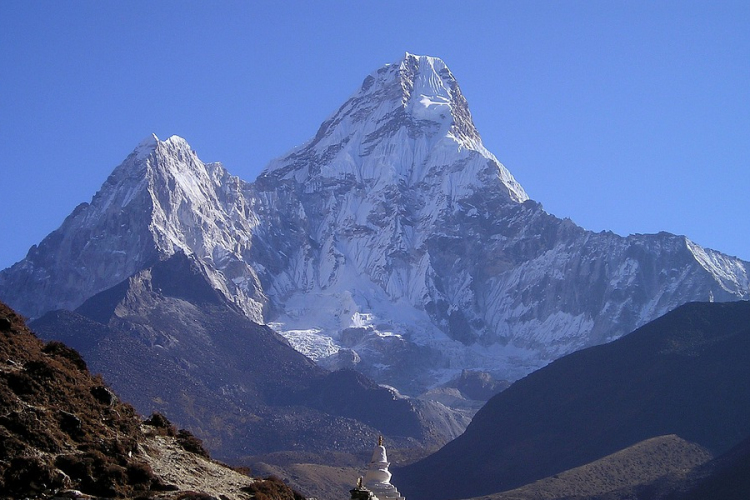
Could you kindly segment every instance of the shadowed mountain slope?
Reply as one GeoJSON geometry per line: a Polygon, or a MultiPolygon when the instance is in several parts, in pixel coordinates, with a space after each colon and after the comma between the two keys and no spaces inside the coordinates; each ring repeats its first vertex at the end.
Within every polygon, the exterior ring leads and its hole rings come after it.
{"type": "Polygon", "coordinates": [[[683,481],[675,493],[666,496],[664,500],[744,500],[750,498],[750,438],[747,438],[725,454],[699,468],[689,475],[687,480],[683,481]]]}
{"type": "Polygon", "coordinates": [[[510,491],[475,498],[474,500],[627,500],[635,498],[642,500],[661,498],[656,492],[664,493],[666,487],[674,487],[679,476],[684,480],[686,472],[705,463],[711,459],[711,454],[704,448],[681,439],[674,435],[651,438],[595,461],[534,482],[510,491]],[[652,483],[659,483],[660,488],[656,488],[652,483]]]}
{"type": "Polygon", "coordinates": [[[750,434],[750,392],[746,389],[750,375],[750,302],[725,303],[689,303],[614,342],[573,353],[526,377],[492,399],[477,414],[465,433],[428,458],[398,471],[400,489],[415,500],[465,498],[507,490],[592,461],[652,437],[671,434],[704,447],[715,454],[724,453],[750,434]]]}
{"type": "Polygon", "coordinates": [[[160,412],[205,440],[206,446],[223,459],[236,461],[239,457],[283,450],[312,451],[369,449],[379,434],[386,434],[393,442],[406,447],[434,447],[461,433],[467,422],[453,419],[452,412],[438,404],[402,398],[394,390],[379,386],[354,370],[329,373],[292,348],[285,339],[269,328],[250,321],[241,310],[212,287],[200,262],[179,252],[86,301],[75,311],[54,311],[33,322],[33,326],[43,337],[67,342],[80,351],[92,369],[103,374],[115,389],[143,413],[160,412]]]}

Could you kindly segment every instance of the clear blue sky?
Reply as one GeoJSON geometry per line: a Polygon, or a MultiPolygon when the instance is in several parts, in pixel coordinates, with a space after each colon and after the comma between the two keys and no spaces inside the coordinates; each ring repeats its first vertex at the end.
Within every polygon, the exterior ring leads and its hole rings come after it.
{"type": "Polygon", "coordinates": [[[110,173],[144,137],[153,132],[163,139],[174,134],[185,137],[204,161],[220,161],[234,174],[252,182],[267,162],[313,136],[321,122],[344,102],[370,72],[401,57],[405,51],[441,57],[457,77],[487,148],[505,164],[529,193],[550,212],[594,231],[609,229],[623,235],[664,231],[687,235],[699,244],[750,260],[750,1],[630,1],[351,1],[65,1],[3,0],[0,4],[0,269],[22,259],[29,247],[57,227],[79,202],[89,201],[110,173]]]}

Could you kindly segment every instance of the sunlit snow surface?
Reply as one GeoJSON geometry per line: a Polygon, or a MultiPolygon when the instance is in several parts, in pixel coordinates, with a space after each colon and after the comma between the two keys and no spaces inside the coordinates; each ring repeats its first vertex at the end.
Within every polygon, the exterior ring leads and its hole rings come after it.
{"type": "Polygon", "coordinates": [[[718,283],[720,283],[723,289],[731,293],[736,293],[750,288],[750,280],[747,269],[738,259],[730,257],[714,250],[702,248],[691,241],[686,239],[686,243],[689,249],[696,259],[706,270],[712,274],[718,283]]]}
{"type": "Polygon", "coordinates": [[[282,330],[283,325],[279,323],[274,322],[267,324],[285,337],[296,350],[313,360],[317,362],[338,352],[340,348],[331,337],[324,334],[321,329],[316,328],[300,330],[282,330]]]}
{"type": "MultiPolygon", "coordinates": [[[[342,349],[351,349],[363,357],[372,356],[373,345],[370,341],[352,345],[343,343],[341,333],[349,328],[366,328],[371,337],[398,337],[421,346],[431,347],[443,353],[449,362],[448,366],[435,368],[432,377],[434,384],[445,382],[459,374],[464,369],[474,369],[491,371],[508,378],[516,379],[547,363],[536,351],[517,347],[512,344],[468,347],[450,338],[435,326],[425,311],[414,307],[403,299],[394,302],[383,289],[371,283],[367,286],[363,286],[362,276],[352,270],[338,273],[341,278],[324,290],[318,289],[295,293],[285,303],[284,313],[269,325],[288,340],[298,350],[319,363],[342,349]]],[[[380,363],[381,368],[391,367],[386,363],[380,363]]]]}

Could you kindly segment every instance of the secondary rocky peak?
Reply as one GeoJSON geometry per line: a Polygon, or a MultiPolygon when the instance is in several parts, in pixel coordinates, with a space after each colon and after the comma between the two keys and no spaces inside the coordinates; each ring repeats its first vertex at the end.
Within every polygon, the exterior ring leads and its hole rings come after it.
{"type": "Polygon", "coordinates": [[[174,135],[163,141],[154,134],[152,134],[139,143],[120,166],[115,169],[105,183],[102,190],[112,187],[118,190],[123,189],[122,184],[130,183],[154,185],[151,181],[155,170],[164,169],[176,171],[185,171],[184,165],[190,166],[190,170],[200,173],[205,172],[205,168],[200,161],[195,153],[185,139],[174,135]]]}
{"type": "Polygon", "coordinates": [[[163,141],[153,134],[138,144],[125,161],[114,170],[93,198],[90,208],[86,213],[89,223],[94,223],[105,214],[112,211],[119,212],[136,209],[142,216],[149,215],[152,223],[154,214],[158,216],[163,212],[170,213],[179,207],[186,208],[193,205],[203,206],[211,203],[212,178],[208,170],[185,140],[177,136],[173,136],[163,141]]]}
{"type": "Polygon", "coordinates": [[[177,135],[173,135],[163,141],[158,140],[156,143],[157,149],[161,154],[175,153],[197,158],[196,154],[185,139],[177,135]]]}
{"type": "Polygon", "coordinates": [[[255,272],[243,263],[241,254],[250,247],[252,229],[258,222],[242,196],[243,183],[230,175],[217,163],[207,167],[184,139],[175,135],[163,141],[152,135],[139,144],[110,175],[89,203],[83,203],[67,217],[61,226],[30,251],[26,259],[15,266],[16,271],[2,274],[0,285],[23,291],[20,299],[10,299],[11,304],[28,316],[36,317],[51,309],[63,308],[74,309],[89,297],[118,283],[156,261],[181,252],[209,263],[211,277],[226,273],[213,286],[240,303],[247,301],[243,306],[249,317],[259,320],[260,299],[254,299],[258,286],[255,272]],[[29,271],[34,276],[30,279],[22,276],[29,271]]]}

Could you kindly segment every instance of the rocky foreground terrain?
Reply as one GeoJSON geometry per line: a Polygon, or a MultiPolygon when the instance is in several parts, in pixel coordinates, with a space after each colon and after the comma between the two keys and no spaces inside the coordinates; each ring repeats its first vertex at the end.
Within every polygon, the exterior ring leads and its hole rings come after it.
{"type": "Polygon", "coordinates": [[[278,480],[258,480],[211,459],[199,440],[187,431],[178,430],[165,418],[157,413],[144,421],[129,404],[120,401],[100,376],[92,376],[80,354],[60,342],[43,343],[29,330],[21,317],[4,304],[0,303],[0,493],[0,498],[81,498],[242,499],[259,498],[294,500],[303,498],[278,480]]]}

